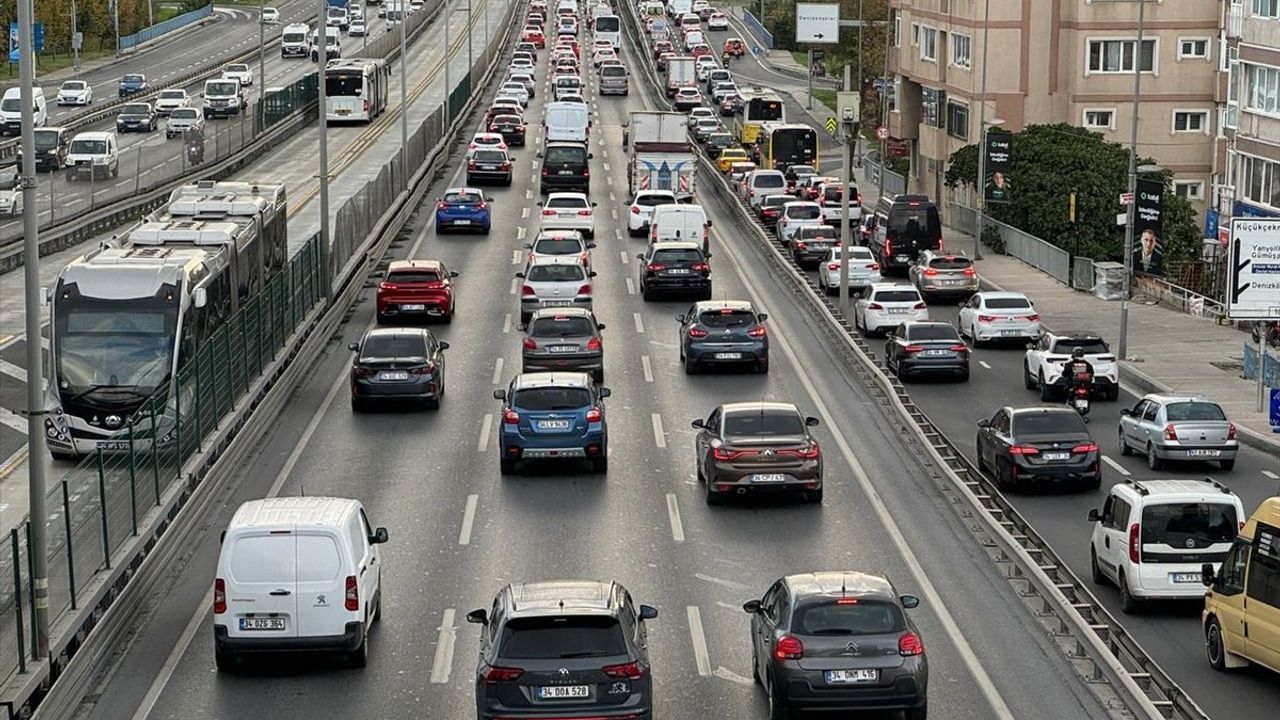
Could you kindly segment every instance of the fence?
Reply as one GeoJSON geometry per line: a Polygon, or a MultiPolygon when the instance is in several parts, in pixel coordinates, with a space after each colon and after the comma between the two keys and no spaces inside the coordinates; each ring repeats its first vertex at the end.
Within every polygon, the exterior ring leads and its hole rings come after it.
{"type": "MultiPolygon", "coordinates": [[[[985,223],[998,231],[1005,250],[1005,254],[1015,257],[1057,279],[1064,284],[1070,284],[1072,275],[1071,256],[1067,251],[986,215],[985,223]]],[[[948,210],[951,226],[971,235],[976,235],[977,216],[976,210],[953,201],[948,203],[948,210]]],[[[1088,287],[1092,287],[1091,280],[1088,287]]]]}
{"type": "MultiPolygon", "coordinates": [[[[111,555],[138,532],[139,520],[160,503],[169,486],[180,479],[183,465],[234,408],[260,373],[274,358],[305,314],[324,297],[319,261],[319,238],[314,235],[262,292],[230,318],[178,372],[172,387],[154,394],[113,439],[120,444],[121,452],[92,454],[50,488],[45,500],[50,512],[47,526],[50,624],[77,607],[80,591],[98,572],[111,569],[111,555]]],[[[26,633],[34,633],[31,610],[29,540],[29,520],[0,541],[0,637],[0,678],[24,668],[32,647],[26,633]]]]}
{"type": "Polygon", "coordinates": [[[213,6],[212,2],[203,7],[169,19],[143,29],[134,34],[119,37],[118,52],[130,50],[141,44],[157,38],[172,31],[209,17],[213,16],[213,6]]]}
{"type": "MultiPolygon", "coordinates": [[[[1241,376],[1245,379],[1252,380],[1257,380],[1258,356],[1257,346],[1245,341],[1243,345],[1242,356],[1243,364],[1241,376]]],[[[1264,377],[1265,385],[1272,387],[1280,387],[1280,361],[1272,351],[1268,350],[1264,352],[1265,364],[1265,372],[1264,377]]]]}
{"type": "MultiPolygon", "coordinates": [[[[907,184],[905,176],[896,173],[892,171],[886,171],[884,182],[884,195],[889,196],[906,193],[907,184]]],[[[864,158],[864,165],[866,169],[866,174],[872,184],[879,184],[879,176],[882,171],[881,165],[876,161],[864,158]]]]}
{"type": "Polygon", "coordinates": [[[774,40],[772,34],[765,28],[760,20],[752,13],[744,9],[742,15],[744,22],[752,34],[763,47],[767,50],[772,50],[774,47],[774,40]]]}

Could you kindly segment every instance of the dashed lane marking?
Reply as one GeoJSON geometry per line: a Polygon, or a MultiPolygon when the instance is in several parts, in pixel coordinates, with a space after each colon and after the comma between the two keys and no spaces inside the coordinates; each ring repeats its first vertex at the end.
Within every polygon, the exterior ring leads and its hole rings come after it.
{"type": "Polygon", "coordinates": [[[1125,477],[1129,477],[1131,473],[1121,465],[1110,457],[1104,454],[1102,456],[1102,460],[1115,470],[1125,477]]]}
{"type": "Polygon", "coordinates": [[[651,419],[654,436],[657,447],[662,448],[666,448],[665,433],[660,414],[653,412],[651,419]]]}
{"type": "Polygon", "coordinates": [[[480,435],[477,446],[478,453],[487,451],[487,446],[491,430],[493,419],[493,414],[485,414],[483,417],[480,431],[480,435]]]}

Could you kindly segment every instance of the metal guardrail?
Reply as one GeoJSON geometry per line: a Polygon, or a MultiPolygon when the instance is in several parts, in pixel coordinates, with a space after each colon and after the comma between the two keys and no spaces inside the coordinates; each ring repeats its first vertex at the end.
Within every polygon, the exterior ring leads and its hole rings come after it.
{"type": "Polygon", "coordinates": [[[761,20],[756,17],[756,15],[749,11],[744,9],[742,15],[744,23],[755,38],[766,49],[771,51],[774,47],[774,36],[764,26],[761,20]]]}
{"type": "Polygon", "coordinates": [[[213,3],[212,2],[200,8],[168,19],[150,26],[130,35],[120,37],[118,43],[118,50],[122,52],[132,49],[138,45],[158,38],[174,30],[179,29],[197,21],[212,17],[213,13],[213,3]]]}

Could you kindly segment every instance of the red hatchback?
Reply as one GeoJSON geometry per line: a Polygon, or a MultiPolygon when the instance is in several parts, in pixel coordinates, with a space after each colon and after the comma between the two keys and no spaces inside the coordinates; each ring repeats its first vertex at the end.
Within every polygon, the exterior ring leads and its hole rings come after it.
{"type": "Polygon", "coordinates": [[[439,260],[403,260],[390,263],[383,281],[379,284],[376,295],[377,318],[379,323],[387,323],[396,320],[441,319],[446,323],[452,322],[455,306],[453,280],[459,273],[449,271],[439,260]]]}
{"type": "Polygon", "coordinates": [[[539,49],[545,48],[546,44],[546,39],[544,33],[540,28],[529,26],[524,29],[521,36],[522,41],[533,43],[539,49]]]}

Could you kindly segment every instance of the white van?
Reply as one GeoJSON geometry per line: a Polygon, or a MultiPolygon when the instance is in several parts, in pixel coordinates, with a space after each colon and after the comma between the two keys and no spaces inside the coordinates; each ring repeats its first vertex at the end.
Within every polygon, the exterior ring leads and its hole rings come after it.
{"type": "Polygon", "coordinates": [[[304,23],[294,23],[288,25],[283,29],[281,43],[281,57],[306,57],[309,52],[309,36],[311,32],[309,26],[304,23]]]}
{"type": "Polygon", "coordinates": [[[587,142],[589,130],[591,124],[587,106],[579,103],[571,102],[552,102],[547,105],[543,120],[544,142],[564,141],[587,142]]]}
{"type": "MultiPolygon", "coordinates": [[[[6,90],[0,103],[0,135],[9,134],[17,135],[21,133],[21,88],[14,87],[6,90]]],[[[43,88],[33,87],[34,127],[44,127],[47,123],[47,106],[43,88]]]]}
{"type": "Polygon", "coordinates": [[[696,204],[677,204],[658,205],[653,209],[649,227],[649,242],[672,241],[696,241],[701,240],[704,252],[709,249],[709,229],[712,224],[702,207],[696,204]]]}
{"type": "Polygon", "coordinates": [[[98,178],[117,177],[119,170],[119,149],[115,132],[105,131],[87,131],[76,134],[72,139],[68,148],[66,178],[68,182],[84,178],[91,180],[98,178]]]}
{"type": "Polygon", "coordinates": [[[241,505],[224,531],[214,584],[213,624],[216,666],[221,671],[233,670],[241,655],[277,652],[335,652],[343,654],[354,667],[367,665],[367,632],[381,614],[381,566],[378,545],[388,540],[387,528],[372,528],[360,503],[352,499],[317,497],[280,497],[249,501],[241,505]]]}
{"type": "Polygon", "coordinates": [[[222,77],[205,80],[202,104],[203,115],[206,120],[212,117],[226,117],[239,114],[245,106],[245,100],[241,83],[234,78],[222,77]]]}
{"type": "Polygon", "coordinates": [[[582,95],[582,82],[580,77],[575,75],[562,75],[555,78],[553,89],[554,91],[554,96],[557,100],[562,97],[568,95],[582,95]]]}

